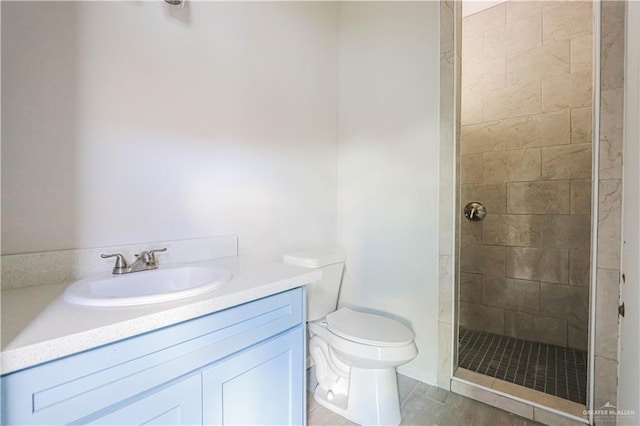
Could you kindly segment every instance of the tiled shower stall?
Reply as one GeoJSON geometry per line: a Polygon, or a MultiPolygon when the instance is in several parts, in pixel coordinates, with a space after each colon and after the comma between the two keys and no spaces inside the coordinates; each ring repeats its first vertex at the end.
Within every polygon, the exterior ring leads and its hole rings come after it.
{"type": "MultiPolygon", "coordinates": [[[[588,351],[588,394],[586,408],[593,409],[610,404],[617,405],[618,335],[618,316],[621,234],[622,150],[625,26],[626,2],[613,0],[592,2],[595,34],[596,81],[600,87],[594,87],[595,114],[598,119],[594,124],[594,156],[596,175],[592,177],[594,196],[592,213],[598,232],[592,236],[591,289],[590,341],[588,351]]],[[[441,5],[440,117],[441,129],[440,138],[439,281],[438,352],[438,386],[548,424],[565,424],[569,420],[558,412],[582,418],[585,406],[578,404],[575,412],[562,403],[558,404],[531,395],[519,397],[526,388],[504,382],[496,394],[487,383],[494,381],[486,376],[472,378],[460,368],[459,339],[459,324],[462,319],[460,277],[461,222],[467,220],[462,217],[459,193],[461,189],[461,121],[460,117],[462,36],[460,31],[462,18],[460,3],[446,0],[441,5]]],[[[509,7],[525,7],[510,1],[509,7]]],[[[543,2],[551,7],[555,2],[543,2]]]]}
{"type": "Polygon", "coordinates": [[[460,327],[522,339],[586,350],[588,341],[592,144],[592,2],[529,2],[509,1],[463,18],[462,27],[462,86],[460,147],[461,181],[461,205],[474,201],[483,203],[489,214],[481,221],[460,220],[460,327]]]}

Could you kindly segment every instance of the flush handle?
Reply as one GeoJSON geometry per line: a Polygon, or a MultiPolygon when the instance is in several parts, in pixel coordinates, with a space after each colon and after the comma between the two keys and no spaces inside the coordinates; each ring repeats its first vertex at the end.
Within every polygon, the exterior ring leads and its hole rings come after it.
{"type": "Polygon", "coordinates": [[[487,210],[481,203],[477,202],[470,202],[465,206],[464,211],[464,216],[471,221],[482,221],[487,214],[487,210]]]}

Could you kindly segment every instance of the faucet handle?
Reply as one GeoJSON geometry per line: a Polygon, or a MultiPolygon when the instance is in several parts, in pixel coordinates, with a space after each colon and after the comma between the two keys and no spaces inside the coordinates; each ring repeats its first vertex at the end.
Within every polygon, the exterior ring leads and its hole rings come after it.
{"type": "Polygon", "coordinates": [[[135,254],[133,255],[137,258],[148,264],[148,263],[152,262],[153,258],[151,254],[147,251],[142,251],[141,253],[135,254]]]}
{"type": "Polygon", "coordinates": [[[116,262],[113,270],[114,274],[125,269],[127,267],[127,263],[123,255],[119,253],[114,253],[116,254],[101,254],[101,258],[106,258],[117,257],[116,262]]]}
{"type": "Polygon", "coordinates": [[[160,252],[166,252],[167,250],[166,246],[165,248],[159,249],[150,250],[149,253],[153,262],[157,261],[156,260],[155,253],[160,252]]]}

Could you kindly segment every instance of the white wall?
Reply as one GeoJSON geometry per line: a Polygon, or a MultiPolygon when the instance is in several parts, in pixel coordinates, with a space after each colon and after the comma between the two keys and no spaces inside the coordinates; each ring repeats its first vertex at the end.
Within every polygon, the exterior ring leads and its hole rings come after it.
{"type": "Polygon", "coordinates": [[[438,63],[439,5],[435,2],[312,3],[308,2],[190,2],[176,15],[154,2],[2,2],[2,133],[2,247],[5,254],[233,234],[239,234],[240,253],[278,258],[286,250],[336,243],[336,233],[348,256],[343,292],[343,304],[385,312],[407,323],[415,332],[420,354],[404,371],[414,377],[435,384],[437,359],[438,63]]]}
{"type": "Polygon", "coordinates": [[[632,410],[635,415],[618,415],[618,423],[628,425],[640,425],[640,262],[640,220],[638,216],[640,209],[640,148],[640,29],[637,24],[640,20],[640,2],[627,2],[625,100],[624,168],[623,231],[623,272],[627,281],[621,285],[622,299],[625,305],[626,316],[621,320],[620,357],[618,376],[618,410],[632,410]]]}
{"type": "Polygon", "coordinates": [[[419,356],[401,371],[432,384],[436,382],[437,355],[438,135],[439,63],[435,58],[439,57],[439,4],[434,2],[344,2],[340,4],[339,64],[339,139],[338,244],[346,250],[347,261],[341,296],[341,306],[354,306],[387,313],[406,323],[415,331],[419,356]]]}
{"type": "Polygon", "coordinates": [[[240,252],[278,258],[283,251],[319,244],[335,244],[337,165],[337,7],[336,3],[284,2],[189,2],[181,12],[170,12],[157,2],[2,2],[2,250],[6,254],[231,234],[239,234],[240,252]]]}

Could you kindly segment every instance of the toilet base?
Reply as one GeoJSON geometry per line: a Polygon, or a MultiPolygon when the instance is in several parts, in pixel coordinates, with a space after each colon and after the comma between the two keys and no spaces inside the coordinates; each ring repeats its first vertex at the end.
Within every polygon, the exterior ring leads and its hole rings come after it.
{"type": "Polygon", "coordinates": [[[395,368],[379,369],[366,369],[351,367],[350,369],[348,394],[334,394],[320,385],[315,388],[314,399],[321,405],[360,425],[399,425],[401,418],[397,379],[395,368]]]}

